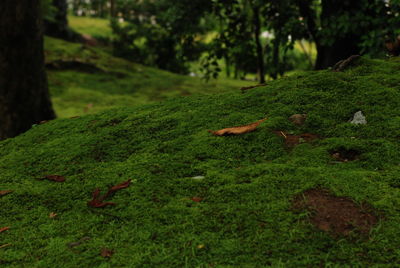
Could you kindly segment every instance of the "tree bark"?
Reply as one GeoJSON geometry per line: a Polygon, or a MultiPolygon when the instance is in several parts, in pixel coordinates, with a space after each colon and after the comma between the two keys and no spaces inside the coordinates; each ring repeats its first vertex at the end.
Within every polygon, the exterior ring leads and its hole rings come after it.
{"type": "Polygon", "coordinates": [[[66,0],[53,0],[52,3],[56,10],[54,21],[46,20],[45,19],[44,24],[45,34],[49,36],[69,41],[74,42],[81,41],[81,36],[69,28],[67,15],[68,9],[68,5],[66,0]]]}
{"type": "Polygon", "coordinates": [[[1,0],[0,9],[0,109],[0,140],[16,136],[30,128],[34,124],[44,120],[54,119],[55,115],[51,103],[48,90],[47,77],[45,72],[44,61],[42,23],[40,11],[40,0],[1,0]]]}

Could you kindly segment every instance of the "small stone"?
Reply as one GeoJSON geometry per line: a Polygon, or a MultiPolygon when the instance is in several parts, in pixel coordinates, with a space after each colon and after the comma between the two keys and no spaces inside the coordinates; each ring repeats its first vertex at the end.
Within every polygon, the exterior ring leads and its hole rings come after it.
{"type": "Polygon", "coordinates": [[[307,115],[305,114],[295,114],[291,116],[290,115],[289,119],[292,123],[299,126],[303,125],[306,119],[307,115]]]}
{"type": "Polygon", "coordinates": [[[201,180],[205,178],[205,176],[195,176],[193,177],[192,178],[192,179],[199,180],[201,180]]]}
{"type": "Polygon", "coordinates": [[[362,113],[362,111],[360,111],[356,112],[353,116],[353,117],[350,121],[351,124],[367,124],[366,118],[362,113]]]}

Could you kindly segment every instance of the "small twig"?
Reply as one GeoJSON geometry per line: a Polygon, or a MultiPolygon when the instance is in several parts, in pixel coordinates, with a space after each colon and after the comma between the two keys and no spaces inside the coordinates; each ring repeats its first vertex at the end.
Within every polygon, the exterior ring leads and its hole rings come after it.
{"type": "Polygon", "coordinates": [[[280,132],[285,139],[287,139],[287,137],[283,131],[280,131],[280,132]]]}
{"type": "Polygon", "coordinates": [[[265,86],[268,84],[263,83],[265,84],[260,84],[253,86],[249,86],[240,88],[240,89],[242,92],[243,93],[247,90],[254,88],[265,86]]]}
{"type": "Polygon", "coordinates": [[[342,71],[347,67],[353,62],[361,56],[359,55],[353,55],[348,58],[344,60],[342,60],[338,62],[333,66],[332,70],[338,72],[342,71]]]}
{"type": "Polygon", "coordinates": [[[3,248],[11,245],[13,245],[9,243],[7,244],[1,245],[0,248],[3,248]]]}

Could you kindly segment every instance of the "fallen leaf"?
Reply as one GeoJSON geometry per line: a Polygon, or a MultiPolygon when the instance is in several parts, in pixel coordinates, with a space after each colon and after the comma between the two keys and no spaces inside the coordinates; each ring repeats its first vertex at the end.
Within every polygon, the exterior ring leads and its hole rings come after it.
{"type": "Polygon", "coordinates": [[[128,181],[121,183],[110,188],[111,191],[115,191],[126,188],[130,185],[131,179],[128,180],[128,181]]]}
{"type": "Polygon", "coordinates": [[[202,249],[206,246],[204,244],[200,244],[196,247],[199,249],[202,249]]]}
{"type": "Polygon", "coordinates": [[[3,190],[1,191],[0,192],[0,196],[3,196],[12,192],[14,191],[10,190],[3,190]]]}
{"type": "Polygon", "coordinates": [[[106,248],[102,248],[101,251],[101,256],[105,258],[107,258],[105,257],[109,258],[115,253],[111,250],[106,248]]]}
{"type": "Polygon", "coordinates": [[[99,208],[104,207],[110,205],[116,205],[115,203],[111,202],[102,202],[113,193],[121,189],[127,188],[130,185],[131,179],[128,180],[117,185],[110,187],[107,192],[103,196],[99,196],[100,192],[100,188],[96,188],[92,194],[92,200],[87,202],[87,205],[92,207],[99,208]]]}
{"type": "Polygon", "coordinates": [[[9,227],[2,227],[4,228],[0,228],[0,233],[10,229],[9,227]]]}
{"type": "Polygon", "coordinates": [[[57,215],[57,213],[52,212],[49,214],[49,218],[55,218],[57,215]]]}
{"type": "Polygon", "coordinates": [[[58,175],[47,175],[41,179],[45,179],[57,182],[63,182],[65,181],[65,177],[58,175]]]}
{"type": "Polygon", "coordinates": [[[267,117],[256,122],[246,125],[228,128],[223,129],[216,131],[210,130],[208,131],[214,135],[219,136],[234,135],[238,135],[251,132],[255,130],[260,124],[266,120],[267,120],[267,117]]]}
{"type": "Polygon", "coordinates": [[[203,199],[204,198],[198,197],[192,197],[191,200],[195,202],[201,202],[203,199]]]}
{"type": "Polygon", "coordinates": [[[3,248],[11,245],[13,244],[11,244],[7,243],[9,244],[4,244],[0,246],[0,248],[3,248]]]}

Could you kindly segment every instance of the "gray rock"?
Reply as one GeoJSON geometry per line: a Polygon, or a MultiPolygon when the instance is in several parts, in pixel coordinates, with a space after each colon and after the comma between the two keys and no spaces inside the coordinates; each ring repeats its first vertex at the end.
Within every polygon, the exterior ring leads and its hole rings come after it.
{"type": "Polygon", "coordinates": [[[353,116],[353,117],[350,121],[350,123],[355,124],[367,124],[366,118],[363,114],[362,111],[360,111],[356,112],[353,116]]]}

